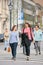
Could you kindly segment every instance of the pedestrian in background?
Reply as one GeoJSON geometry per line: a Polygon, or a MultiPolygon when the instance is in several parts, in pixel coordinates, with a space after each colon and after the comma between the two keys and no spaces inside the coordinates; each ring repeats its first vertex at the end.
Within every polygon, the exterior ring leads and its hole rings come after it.
{"type": "Polygon", "coordinates": [[[35,28],[34,32],[34,36],[35,46],[36,54],[37,56],[39,51],[39,54],[41,54],[40,45],[42,38],[42,32],[38,25],[36,25],[35,28]]]}
{"type": "MultiPolygon", "coordinates": [[[[34,47],[35,50],[35,41],[33,41],[34,47]]],[[[33,32],[34,34],[35,27],[33,28],[33,32]]]]}
{"type": "Polygon", "coordinates": [[[6,27],[4,34],[4,48],[5,46],[4,50],[6,51],[9,44],[9,32],[7,28],[6,27]]]}
{"type": "Polygon", "coordinates": [[[18,30],[17,32],[17,27],[18,26],[14,25],[10,34],[9,41],[12,53],[12,57],[13,55],[12,59],[15,60],[16,60],[16,52],[18,43],[19,37],[18,30]]]}
{"type": "Polygon", "coordinates": [[[33,39],[32,29],[29,23],[25,23],[25,28],[24,26],[22,33],[23,31],[22,36],[22,43],[21,43],[24,47],[25,45],[26,52],[26,56],[28,61],[29,60],[30,52],[30,46],[33,39]]]}

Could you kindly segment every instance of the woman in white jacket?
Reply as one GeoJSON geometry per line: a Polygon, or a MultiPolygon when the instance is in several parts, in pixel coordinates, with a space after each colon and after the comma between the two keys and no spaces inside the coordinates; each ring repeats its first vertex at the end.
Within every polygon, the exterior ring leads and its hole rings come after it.
{"type": "Polygon", "coordinates": [[[41,28],[40,30],[38,25],[35,26],[34,35],[35,45],[36,55],[38,55],[38,51],[40,55],[41,54],[40,45],[41,40],[42,42],[42,33],[41,28]]]}

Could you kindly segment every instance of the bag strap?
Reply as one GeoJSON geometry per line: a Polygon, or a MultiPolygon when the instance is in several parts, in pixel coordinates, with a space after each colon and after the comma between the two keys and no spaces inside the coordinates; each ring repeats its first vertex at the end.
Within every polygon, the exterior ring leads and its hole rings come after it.
{"type": "Polygon", "coordinates": [[[24,34],[24,29],[26,28],[23,28],[23,32],[24,34]]]}
{"type": "Polygon", "coordinates": [[[32,29],[30,27],[30,33],[32,39],[32,29]]]}

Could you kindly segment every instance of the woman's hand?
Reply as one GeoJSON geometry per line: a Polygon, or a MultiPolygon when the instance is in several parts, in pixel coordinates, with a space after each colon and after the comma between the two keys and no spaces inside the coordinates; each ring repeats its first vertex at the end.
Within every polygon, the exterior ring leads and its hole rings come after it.
{"type": "Polygon", "coordinates": [[[32,43],[35,43],[35,40],[33,39],[32,43]]]}

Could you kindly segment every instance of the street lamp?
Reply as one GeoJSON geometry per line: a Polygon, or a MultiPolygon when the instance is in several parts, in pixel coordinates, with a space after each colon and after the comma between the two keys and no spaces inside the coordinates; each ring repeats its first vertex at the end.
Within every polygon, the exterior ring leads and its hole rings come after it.
{"type": "Polygon", "coordinates": [[[35,20],[34,22],[34,16],[35,16],[33,13],[33,27],[34,25],[35,20]]]}
{"type": "Polygon", "coordinates": [[[10,29],[11,31],[12,22],[11,24],[12,20],[12,12],[13,4],[11,0],[10,1],[8,7],[9,7],[10,17],[10,29]]]}
{"type": "Polygon", "coordinates": [[[34,27],[35,19],[35,10],[33,13],[33,25],[34,27]]]}

